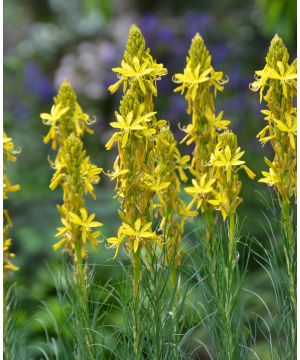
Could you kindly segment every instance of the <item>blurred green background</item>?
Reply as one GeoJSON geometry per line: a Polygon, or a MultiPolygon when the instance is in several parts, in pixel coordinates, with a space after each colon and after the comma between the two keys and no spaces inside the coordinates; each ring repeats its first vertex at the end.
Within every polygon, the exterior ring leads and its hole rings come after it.
{"type": "MultiPolygon", "coordinates": [[[[84,141],[93,162],[107,170],[112,168],[115,153],[105,151],[104,145],[111,134],[108,124],[113,120],[113,111],[117,109],[121,94],[110,95],[106,89],[116,78],[110,69],[121,62],[130,24],[136,23],[141,29],[155,59],[163,63],[170,73],[159,82],[159,95],[156,101],[156,108],[160,117],[169,120],[178,140],[184,136],[177,125],[189,123],[185,100],[173,91],[172,74],[182,71],[191,39],[197,31],[203,36],[213,59],[213,66],[229,76],[229,82],[216,101],[217,110],[224,110],[226,119],[232,120],[232,128],[238,134],[239,144],[246,153],[247,164],[258,173],[264,168],[263,155],[271,151],[266,145],[263,152],[255,136],[263,126],[258,94],[250,93],[249,84],[253,79],[254,71],[262,68],[269,43],[276,32],[282,37],[294,59],[296,51],[296,0],[290,0],[198,0],[64,0],[12,0],[4,2],[4,129],[22,150],[16,163],[10,166],[9,173],[13,182],[21,184],[21,192],[11,194],[7,203],[14,225],[12,233],[13,249],[17,256],[14,262],[21,269],[9,280],[17,283],[18,304],[17,317],[20,327],[27,325],[29,347],[43,341],[43,329],[36,319],[43,318],[47,322],[47,316],[41,306],[41,300],[46,301],[55,313],[58,307],[54,285],[48,270],[60,267],[61,252],[52,252],[55,230],[60,223],[55,204],[61,203],[61,194],[59,190],[52,192],[48,188],[52,172],[46,156],[55,157],[50,148],[41,141],[47,130],[41,121],[38,114],[50,111],[52,99],[64,78],[70,81],[78,95],[78,99],[84,110],[97,118],[94,135],[85,137],[84,141]]],[[[239,209],[243,234],[254,236],[262,242],[268,241],[259,220],[265,207],[261,199],[261,194],[269,194],[265,186],[249,180],[242,175],[243,187],[241,196],[245,199],[239,209]]],[[[115,234],[119,221],[117,214],[118,202],[113,199],[114,185],[103,175],[101,183],[97,188],[97,201],[88,201],[89,207],[105,225],[103,229],[103,238],[115,234]]],[[[97,280],[101,283],[118,276],[121,271],[117,262],[112,261],[113,251],[106,249],[104,241],[99,247],[99,252],[92,255],[91,262],[97,264],[97,280]]],[[[246,286],[261,290],[267,300],[272,298],[265,276],[258,268],[255,261],[251,258],[246,286]]],[[[259,312],[259,306],[250,299],[246,306],[259,312]]],[[[192,150],[182,146],[182,152],[187,153],[192,150]]],[[[190,234],[184,241],[195,241],[190,234]]],[[[187,227],[187,233],[196,225],[190,224],[187,227]]]]}

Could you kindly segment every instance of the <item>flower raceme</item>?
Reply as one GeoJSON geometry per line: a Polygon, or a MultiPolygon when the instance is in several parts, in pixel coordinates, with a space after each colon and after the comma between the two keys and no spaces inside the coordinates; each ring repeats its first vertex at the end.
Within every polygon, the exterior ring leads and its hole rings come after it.
{"type": "Polygon", "coordinates": [[[121,244],[125,244],[125,249],[135,258],[149,240],[157,244],[161,243],[158,236],[151,229],[152,225],[150,221],[153,198],[156,194],[163,192],[169,186],[169,182],[164,180],[161,174],[161,169],[156,162],[156,137],[161,127],[165,125],[166,121],[156,119],[152,97],[157,95],[157,87],[156,83],[166,72],[162,64],[157,64],[146,47],[145,41],[138,27],[133,25],[130,29],[124,57],[120,67],[113,68],[114,72],[118,73],[119,80],[108,88],[112,94],[123,84],[123,97],[121,101],[119,111],[115,112],[116,120],[110,123],[111,127],[116,130],[106,144],[106,149],[111,150],[113,145],[117,142],[118,154],[112,170],[108,175],[112,180],[116,180],[116,196],[120,202],[121,209],[119,211],[122,223],[118,231],[118,236],[109,238],[108,245],[116,250],[115,257],[121,244]]]}
{"type": "Polygon", "coordinates": [[[296,147],[297,125],[297,110],[294,106],[294,98],[296,94],[297,80],[297,61],[296,59],[289,64],[289,55],[287,49],[278,35],[275,35],[271,43],[266,59],[266,64],[263,69],[255,72],[256,80],[250,85],[250,89],[254,91],[260,90],[260,103],[264,98],[268,108],[261,111],[265,116],[266,126],[258,133],[257,137],[262,145],[270,142],[274,152],[274,159],[271,161],[265,157],[265,162],[269,167],[269,171],[262,171],[263,178],[258,181],[274,187],[276,191],[282,200],[290,201],[292,197],[296,195],[296,147]]]}
{"type": "Polygon", "coordinates": [[[297,109],[294,104],[297,93],[297,58],[289,64],[289,53],[283,42],[279,36],[275,35],[271,42],[266,58],[266,64],[263,69],[255,72],[255,80],[250,86],[251,91],[256,91],[260,90],[260,102],[264,100],[268,108],[261,111],[265,116],[266,126],[258,133],[257,137],[263,146],[268,141],[274,153],[272,161],[265,157],[265,162],[268,167],[268,171],[262,171],[263,177],[257,181],[266,184],[274,189],[278,197],[278,201],[281,212],[282,241],[285,259],[284,263],[288,281],[285,282],[288,290],[285,301],[287,305],[287,312],[284,317],[293,319],[289,322],[290,332],[293,336],[289,340],[292,348],[296,349],[296,308],[297,304],[296,273],[297,268],[296,263],[296,236],[294,218],[294,203],[296,202],[297,174],[296,170],[297,160],[296,148],[297,126],[297,109]]]}
{"type": "Polygon", "coordinates": [[[54,98],[54,103],[50,114],[42,113],[41,117],[45,125],[49,125],[50,129],[44,140],[45,144],[52,140],[52,149],[56,149],[59,146],[55,160],[49,163],[55,171],[51,179],[50,188],[52,191],[59,186],[63,189],[63,204],[57,207],[59,213],[61,217],[62,226],[57,228],[58,232],[55,236],[59,241],[52,246],[55,251],[61,247],[71,256],[76,263],[87,256],[87,240],[95,247],[101,234],[100,231],[93,231],[93,229],[102,226],[102,222],[94,221],[95,214],[89,214],[85,206],[85,200],[84,195],[89,194],[95,201],[94,185],[99,183],[102,169],[91,163],[90,157],[86,155],[81,138],[85,132],[91,134],[94,132],[89,126],[95,121],[89,115],[85,114],[77,101],[76,96],[71,86],[68,82],[64,81],[59,90],[57,97],[54,98]]]}
{"type": "Polygon", "coordinates": [[[76,95],[71,86],[67,81],[64,81],[61,86],[58,94],[56,98],[54,98],[54,104],[51,108],[50,113],[44,113],[40,114],[43,124],[51,128],[43,140],[46,145],[51,141],[51,145],[53,150],[57,149],[57,145],[66,139],[73,131],[79,139],[85,132],[93,134],[93,130],[89,126],[96,122],[89,115],[83,112],[76,99],[76,95]]]}
{"type": "Polygon", "coordinates": [[[211,156],[210,165],[214,168],[215,186],[215,190],[216,198],[214,199],[207,200],[210,204],[214,205],[216,209],[220,211],[224,220],[231,214],[235,213],[238,206],[242,200],[239,196],[241,185],[241,183],[238,178],[238,173],[240,169],[244,170],[250,179],[252,179],[256,176],[249,167],[245,166],[245,161],[241,159],[245,152],[240,150],[240,147],[237,146],[237,139],[235,134],[228,130],[218,136],[218,142],[215,151],[211,156]]]}
{"type": "Polygon", "coordinates": [[[217,137],[220,131],[228,128],[230,121],[223,119],[223,111],[216,115],[214,107],[214,99],[218,91],[223,91],[223,86],[227,80],[221,71],[215,71],[211,63],[211,56],[208,51],[201,36],[197,33],[192,40],[187,61],[186,66],[182,74],[174,74],[173,81],[179,85],[174,91],[185,95],[188,105],[187,112],[192,115],[192,123],[182,129],[186,134],[180,143],[186,142],[187,145],[194,145],[192,160],[191,165],[189,169],[194,179],[192,181],[193,186],[185,188],[185,192],[194,197],[188,206],[190,211],[196,203],[196,210],[205,213],[207,210],[212,211],[212,207],[207,201],[213,197],[215,180],[214,171],[212,166],[208,166],[211,160],[211,155],[215,150],[217,143],[217,137]]]}

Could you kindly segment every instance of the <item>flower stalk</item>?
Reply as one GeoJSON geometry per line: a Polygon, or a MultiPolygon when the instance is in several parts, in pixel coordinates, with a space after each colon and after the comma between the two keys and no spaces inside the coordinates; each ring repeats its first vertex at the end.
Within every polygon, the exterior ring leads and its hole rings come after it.
{"type": "Polygon", "coordinates": [[[257,181],[266,184],[274,189],[277,195],[281,212],[282,233],[286,272],[289,280],[288,290],[291,306],[290,313],[292,313],[291,329],[292,333],[294,346],[296,346],[296,307],[297,303],[296,294],[296,242],[294,218],[294,206],[296,199],[296,147],[297,125],[297,110],[294,105],[297,88],[297,58],[289,64],[289,53],[282,40],[278,35],[275,35],[271,42],[266,58],[266,63],[263,69],[255,72],[255,80],[250,86],[251,91],[260,91],[260,102],[264,101],[268,108],[261,111],[265,116],[266,126],[258,133],[257,137],[263,146],[268,143],[271,144],[274,155],[272,160],[265,157],[265,161],[268,167],[268,171],[262,171],[263,177],[257,181]]]}
{"type": "MultiPolygon", "coordinates": [[[[95,201],[94,185],[100,181],[99,175],[103,170],[90,162],[90,157],[86,153],[81,139],[84,133],[94,133],[90,126],[95,121],[84,113],[77,101],[75,93],[68,82],[64,80],[56,96],[50,113],[41,113],[41,119],[45,125],[50,126],[50,130],[44,138],[46,144],[50,142],[54,151],[58,148],[55,160],[49,163],[55,171],[49,187],[53,190],[60,186],[63,192],[63,205],[56,205],[61,218],[62,226],[57,228],[58,233],[54,236],[60,240],[52,246],[54,250],[61,248],[70,256],[75,268],[74,278],[82,306],[85,333],[89,356],[94,359],[93,335],[89,329],[89,319],[90,315],[88,301],[87,276],[88,240],[94,249],[101,234],[97,229],[103,224],[94,220],[96,214],[89,214],[85,204],[85,195],[89,194],[95,201]]],[[[82,340],[78,339],[78,344],[82,340]]]]}
{"type": "Polygon", "coordinates": [[[211,295],[215,302],[216,310],[216,326],[212,330],[220,347],[214,350],[219,358],[230,360],[239,356],[239,335],[233,320],[237,311],[236,303],[239,299],[234,284],[234,279],[237,274],[237,257],[236,214],[237,207],[242,200],[239,196],[241,183],[238,179],[238,171],[243,168],[251,179],[256,175],[245,165],[245,161],[240,160],[244,153],[237,145],[237,138],[228,128],[230,121],[223,119],[223,111],[216,115],[214,103],[217,91],[223,91],[223,86],[227,81],[222,72],[216,72],[211,64],[211,57],[200,34],[196,34],[192,41],[186,66],[182,74],[175,74],[173,80],[180,85],[174,91],[185,95],[188,105],[187,113],[192,115],[192,123],[183,129],[186,135],[182,141],[189,145],[193,143],[194,147],[190,171],[192,175],[192,185],[184,189],[193,198],[186,210],[196,209],[192,212],[195,216],[201,213],[204,219],[204,252],[203,256],[207,271],[205,275],[210,283],[211,295]],[[216,226],[218,222],[217,211],[220,212],[227,227],[227,243],[220,245],[217,235],[216,226]],[[220,274],[225,275],[224,284],[220,286],[220,274]],[[224,342],[220,341],[220,335],[224,342]]]}
{"type": "Polygon", "coordinates": [[[108,88],[112,94],[123,84],[123,97],[120,104],[119,112],[115,113],[117,121],[111,122],[111,127],[117,130],[107,142],[106,149],[110,150],[116,141],[118,148],[118,155],[114,165],[113,172],[108,174],[111,179],[116,181],[116,191],[121,207],[118,213],[123,223],[119,228],[117,237],[112,237],[107,239],[109,246],[115,249],[115,257],[117,256],[120,246],[124,244],[126,251],[130,254],[133,270],[133,319],[134,327],[133,331],[134,353],[136,360],[142,357],[141,341],[141,320],[139,312],[140,306],[140,285],[142,274],[141,262],[142,258],[147,259],[147,251],[161,245],[161,239],[152,228],[151,216],[152,218],[153,198],[156,193],[168,187],[169,183],[161,182],[159,169],[156,165],[155,158],[156,151],[155,138],[161,126],[167,123],[163,120],[157,120],[153,99],[157,94],[156,81],[167,73],[162,64],[157,64],[146,47],[145,41],[141,32],[137,26],[133,25],[130,29],[124,57],[120,66],[112,69],[118,74],[119,80],[108,88]]]}

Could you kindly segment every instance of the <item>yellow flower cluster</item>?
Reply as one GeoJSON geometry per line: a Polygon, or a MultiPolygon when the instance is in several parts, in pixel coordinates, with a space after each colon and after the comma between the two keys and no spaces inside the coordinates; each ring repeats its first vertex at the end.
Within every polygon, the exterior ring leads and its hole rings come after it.
{"type": "Polygon", "coordinates": [[[181,253],[179,245],[183,235],[184,229],[185,218],[192,215],[186,209],[185,203],[179,197],[181,189],[181,181],[186,183],[187,179],[184,169],[188,167],[188,163],[190,159],[189,155],[182,156],[178,150],[177,143],[168,125],[162,126],[156,137],[157,161],[157,166],[156,170],[160,175],[161,180],[163,184],[168,184],[166,187],[157,192],[157,197],[158,203],[155,204],[155,214],[160,219],[160,223],[159,227],[166,241],[167,258],[167,262],[174,260],[177,265],[180,261],[181,253]],[[173,258],[176,253],[176,259],[173,258]]]}
{"type": "Polygon", "coordinates": [[[220,211],[224,220],[231,214],[235,213],[238,206],[242,200],[239,196],[239,194],[241,187],[241,183],[238,178],[238,170],[243,169],[252,180],[256,175],[245,165],[245,161],[241,160],[241,159],[245,152],[240,150],[240,149],[237,145],[237,138],[235,134],[229,130],[227,130],[218,136],[218,142],[214,152],[211,156],[211,160],[210,163],[214,171],[214,176],[216,180],[215,185],[215,189],[212,191],[216,193],[216,198],[208,201],[208,202],[216,207],[216,209],[220,211]]]}
{"type": "Polygon", "coordinates": [[[260,102],[263,98],[267,104],[268,109],[262,110],[267,124],[256,136],[263,145],[270,142],[274,152],[274,157],[272,161],[266,158],[265,161],[269,168],[269,171],[262,171],[263,177],[259,181],[275,188],[282,201],[290,201],[296,194],[296,146],[297,124],[297,110],[293,103],[296,95],[297,81],[297,62],[296,58],[290,65],[288,51],[279,36],[275,35],[271,43],[266,59],[266,65],[262,70],[256,71],[256,79],[250,86],[251,90],[256,91],[260,90],[260,102]]]}
{"type": "Polygon", "coordinates": [[[50,129],[44,140],[45,144],[52,140],[52,148],[55,149],[59,145],[57,155],[54,161],[49,163],[55,171],[51,180],[50,189],[54,190],[57,186],[61,186],[63,193],[63,205],[57,207],[61,218],[62,226],[57,228],[58,232],[55,236],[60,240],[52,246],[55,251],[64,245],[64,251],[73,257],[75,261],[79,261],[87,255],[87,250],[86,245],[88,240],[95,247],[101,232],[93,230],[103,225],[100,222],[94,221],[95,214],[89,214],[85,206],[85,194],[89,194],[93,199],[97,199],[94,193],[94,185],[100,181],[100,174],[102,169],[91,163],[89,156],[86,155],[81,138],[85,132],[92,134],[93,130],[88,127],[94,122],[88,115],[84,113],[77,102],[76,95],[68,82],[64,81],[59,90],[57,97],[54,98],[54,103],[50,114],[42,113],[41,117],[45,125],[49,125],[50,129]]]}
{"type": "Polygon", "coordinates": [[[116,180],[116,193],[121,205],[119,212],[122,222],[117,237],[112,237],[107,239],[109,246],[116,249],[115,256],[117,255],[120,245],[124,243],[126,250],[133,254],[138,254],[147,243],[161,244],[161,238],[152,230],[151,215],[153,204],[153,197],[167,188],[170,184],[161,177],[161,170],[156,161],[156,136],[162,126],[166,126],[166,121],[156,119],[156,114],[153,110],[153,96],[157,96],[157,88],[156,83],[159,78],[167,73],[162,64],[157,64],[146,47],[144,39],[139,28],[133,25],[130,29],[124,57],[120,67],[112,69],[119,74],[120,80],[108,88],[113,93],[123,82],[123,97],[120,104],[119,112],[115,113],[117,121],[111,122],[111,127],[117,130],[108,141],[106,145],[107,150],[110,150],[116,141],[118,148],[118,155],[114,165],[113,172],[108,174],[111,180],[116,180]]]}
{"type": "MultiPolygon", "coordinates": [[[[12,138],[9,138],[5,132],[3,132],[3,200],[8,199],[8,193],[14,192],[20,190],[20,186],[18,184],[14,185],[11,184],[7,175],[7,162],[16,162],[16,154],[20,151],[14,148],[14,144],[12,138]]],[[[19,268],[11,263],[11,259],[15,258],[15,254],[10,251],[12,241],[9,235],[10,230],[12,226],[12,222],[9,215],[8,211],[4,207],[3,212],[4,223],[3,226],[3,265],[4,275],[7,271],[11,270],[15,271],[19,268]]]]}
{"type": "Polygon", "coordinates": [[[192,186],[186,187],[185,191],[193,198],[188,207],[188,211],[196,205],[196,210],[207,214],[212,212],[212,206],[221,211],[224,221],[230,212],[235,212],[237,207],[241,200],[238,196],[240,188],[240,183],[237,177],[237,169],[243,167],[251,178],[255,176],[251,170],[244,165],[244,161],[240,160],[243,154],[237,146],[236,136],[227,129],[231,122],[223,118],[223,111],[216,115],[214,101],[217,91],[223,91],[223,85],[227,81],[222,72],[215,71],[211,64],[211,57],[200,34],[196,34],[192,41],[186,66],[182,74],[175,74],[173,81],[180,84],[174,91],[184,93],[188,104],[187,112],[192,115],[192,123],[182,130],[187,134],[182,141],[188,145],[193,144],[194,148],[190,171],[193,176],[192,186]]]}

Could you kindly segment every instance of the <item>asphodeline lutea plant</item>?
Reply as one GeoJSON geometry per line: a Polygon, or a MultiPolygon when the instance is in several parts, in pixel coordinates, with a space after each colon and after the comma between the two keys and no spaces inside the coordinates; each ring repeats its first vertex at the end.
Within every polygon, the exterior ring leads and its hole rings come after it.
{"type": "Polygon", "coordinates": [[[193,215],[203,213],[205,228],[204,246],[205,272],[214,305],[213,312],[217,309],[212,332],[217,340],[215,351],[216,355],[228,359],[232,359],[239,355],[239,340],[236,334],[235,312],[237,313],[238,292],[234,287],[234,275],[238,258],[236,250],[237,245],[236,226],[236,210],[242,199],[238,196],[242,185],[238,178],[238,171],[243,168],[251,179],[256,175],[247,167],[242,159],[244,153],[237,145],[237,138],[228,128],[230,121],[223,118],[223,112],[215,114],[215,98],[218,91],[223,91],[223,86],[227,81],[222,72],[215,71],[211,64],[211,57],[200,34],[196,34],[192,41],[186,65],[183,74],[175,74],[173,80],[180,85],[174,91],[183,93],[188,103],[187,113],[192,115],[192,123],[182,130],[187,134],[182,141],[194,146],[190,171],[192,175],[192,185],[183,189],[193,198],[187,208],[188,211],[196,210],[193,215]],[[216,229],[218,211],[222,214],[222,218],[228,229],[228,236],[220,245],[219,233],[216,229]],[[220,279],[220,274],[225,277],[220,279]]]}
{"type": "Polygon", "coordinates": [[[209,161],[217,143],[217,136],[219,132],[227,128],[230,123],[230,121],[223,118],[223,111],[216,115],[214,102],[218,91],[223,91],[223,86],[228,80],[221,71],[215,71],[211,63],[211,56],[208,51],[201,36],[197,33],[192,40],[188,55],[183,73],[178,73],[173,76],[173,81],[178,85],[174,91],[185,95],[188,105],[187,111],[192,117],[192,122],[182,130],[187,134],[182,141],[194,146],[190,170],[193,177],[193,187],[188,187],[184,190],[193,197],[187,209],[192,210],[196,204],[196,209],[195,216],[200,212],[205,214],[205,228],[207,247],[210,243],[211,234],[214,222],[213,217],[213,208],[207,201],[213,197],[213,185],[216,180],[213,175],[213,168],[208,166],[209,161]]]}
{"type": "Polygon", "coordinates": [[[85,195],[88,194],[95,200],[94,185],[100,181],[100,174],[103,170],[90,162],[90,156],[87,156],[81,139],[84,133],[94,133],[90,126],[94,121],[89,115],[84,113],[77,101],[76,95],[70,84],[65,80],[61,86],[56,97],[54,99],[54,104],[51,109],[51,113],[42,113],[41,118],[44,124],[50,126],[50,130],[44,138],[46,144],[51,142],[53,150],[58,147],[57,154],[55,160],[50,162],[51,166],[55,170],[49,188],[53,190],[60,186],[63,192],[63,204],[57,206],[61,219],[62,226],[58,227],[56,237],[60,240],[53,245],[53,249],[56,250],[63,247],[63,251],[69,254],[75,263],[81,268],[87,256],[87,243],[90,242],[95,248],[101,233],[98,229],[103,224],[95,220],[95,214],[89,214],[88,210],[85,205],[85,195]]]}
{"type": "Polygon", "coordinates": [[[153,227],[152,221],[153,201],[154,196],[166,190],[171,183],[161,176],[162,169],[156,161],[156,137],[162,126],[166,125],[166,120],[157,120],[154,108],[154,98],[157,94],[157,81],[168,72],[163,66],[155,61],[146,47],[145,40],[138,26],[132,25],[130,29],[124,57],[120,67],[113,68],[120,80],[108,88],[112,94],[123,84],[123,97],[120,104],[119,112],[115,112],[116,120],[109,124],[116,130],[106,144],[107,151],[111,149],[114,143],[117,143],[118,153],[113,170],[109,175],[112,180],[116,180],[116,196],[120,202],[119,215],[122,221],[117,236],[107,239],[109,246],[115,249],[115,256],[117,255],[120,245],[124,244],[126,250],[131,257],[133,270],[133,323],[134,353],[136,360],[142,356],[141,341],[141,321],[139,313],[140,282],[142,274],[141,269],[141,258],[146,259],[150,251],[162,246],[162,237],[157,234],[153,227]]]}
{"type": "MultiPolygon", "coordinates": [[[[3,200],[8,200],[8,194],[20,190],[20,186],[17,184],[12,185],[8,177],[7,172],[7,167],[9,162],[16,162],[16,154],[20,152],[20,150],[15,148],[12,138],[8,137],[6,133],[3,130],[3,200]]],[[[10,247],[11,249],[12,240],[9,234],[12,227],[12,222],[7,209],[4,206],[3,213],[3,264],[4,280],[10,270],[15,271],[19,269],[10,261],[15,257],[15,254],[11,252],[10,247]]]]}
{"type": "Polygon", "coordinates": [[[295,102],[297,87],[297,58],[289,63],[289,53],[282,40],[278,35],[275,35],[271,42],[266,58],[266,63],[263,69],[255,72],[255,80],[250,86],[251,90],[260,92],[260,102],[265,101],[267,108],[261,111],[265,117],[266,125],[258,134],[257,137],[263,146],[268,143],[272,147],[274,154],[272,159],[265,158],[266,165],[268,166],[268,171],[262,171],[263,177],[257,181],[266,184],[274,189],[278,196],[282,219],[284,243],[284,249],[287,271],[289,278],[289,287],[290,297],[295,311],[296,309],[296,240],[293,215],[296,198],[296,146],[297,124],[297,110],[295,106],[295,102]]]}

